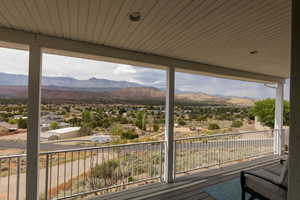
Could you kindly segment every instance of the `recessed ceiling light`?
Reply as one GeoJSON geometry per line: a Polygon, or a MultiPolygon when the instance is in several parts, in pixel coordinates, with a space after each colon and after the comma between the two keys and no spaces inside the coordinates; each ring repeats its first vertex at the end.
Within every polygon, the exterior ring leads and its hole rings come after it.
{"type": "Polygon", "coordinates": [[[133,12],[129,14],[129,19],[133,22],[137,22],[141,20],[141,13],[139,12],[133,12]]]}
{"type": "Polygon", "coordinates": [[[250,54],[257,54],[259,52],[256,50],[252,51],[250,51],[250,54]]]}

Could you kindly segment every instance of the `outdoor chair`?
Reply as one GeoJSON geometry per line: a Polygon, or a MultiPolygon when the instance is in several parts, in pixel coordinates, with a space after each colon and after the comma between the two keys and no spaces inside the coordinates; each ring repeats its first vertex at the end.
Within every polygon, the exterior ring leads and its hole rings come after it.
{"type": "Polygon", "coordinates": [[[287,188],[288,178],[288,168],[287,161],[284,160],[280,175],[276,175],[276,174],[266,170],[260,170],[253,172],[241,171],[241,176],[242,200],[246,200],[246,193],[250,194],[250,199],[248,200],[253,200],[257,199],[262,200],[287,200],[287,192],[288,186],[287,188]]]}

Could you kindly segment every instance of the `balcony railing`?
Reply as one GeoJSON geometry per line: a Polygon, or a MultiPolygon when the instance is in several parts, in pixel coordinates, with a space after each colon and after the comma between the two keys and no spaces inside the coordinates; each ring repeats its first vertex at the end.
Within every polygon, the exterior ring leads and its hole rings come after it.
{"type": "Polygon", "coordinates": [[[208,136],[193,137],[187,138],[177,139],[175,143],[176,149],[175,165],[176,169],[176,174],[184,173],[189,171],[216,166],[220,166],[227,163],[234,161],[242,161],[249,158],[262,156],[269,155],[273,153],[273,144],[274,140],[272,131],[261,131],[259,132],[249,132],[229,134],[220,134],[208,136]]]}
{"type": "MultiPolygon", "coordinates": [[[[164,155],[164,141],[150,142],[107,146],[103,147],[83,148],[71,150],[56,151],[40,153],[40,198],[45,200],[56,199],[64,199],[81,195],[98,194],[121,190],[130,186],[135,186],[147,182],[159,181],[163,177],[164,155]]],[[[262,131],[258,132],[251,132],[231,134],[221,134],[215,135],[176,139],[175,144],[175,173],[179,174],[190,171],[220,165],[234,161],[241,161],[254,157],[258,157],[273,154],[273,133],[270,131],[262,131]]],[[[25,199],[26,181],[26,154],[20,155],[0,157],[0,199],[14,200],[25,199]]]]}

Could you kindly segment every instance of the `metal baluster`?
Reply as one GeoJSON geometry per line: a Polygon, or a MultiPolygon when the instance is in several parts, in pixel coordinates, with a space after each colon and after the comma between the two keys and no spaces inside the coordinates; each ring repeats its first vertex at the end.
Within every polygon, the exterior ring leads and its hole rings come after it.
{"type": "Polygon", "coordinates": [[[116,160],[118,161],[117,170],[117,185],[121,184],[121,183],[120,180],[121,182],[121,178],[120,175],[121,177],[120,170],[121,166],[120,163],[121,165],[120,160],[120,147],[116,147],[117,149],[117,154],[116,155],[117,159],[116,160]]]}
{"type": "Polygon", "coordinates": [[[227,136],[223,136],[220,141],[220,148],[219,146],[220,154],[220,162],[219,160],[220,164],[221,165],[222,165],[224,160],[224,145],[225,137],[227,136]]]}
{"type": "MultiPolygon", "coordinates": [[[[129,159],[131,157],[130,161],[130,166],[132,181],[134,177],[133,166],[133,157],[131,154],[131,156],[129,155],[129,159]]],[[[133,153],[133,146],[130,146],[130,150],[131,148],[130,152],[132,155],[132,151],[133,153]]],[[[142,150],[145,151],[145,149],[142,150]]]]}
{"type": "Polygon", "coordinates": [[[49,172],[49,154],[46,154],[46,158],[45,173],[45,200],[48,200],[48,188],[49,172]]]}
{"type": "Polygon", "coordinates": [[[65,159],[63,160],[65,161],[64,164],[64,197],[66,197],[66,172],[67,158],[67,152],[65,152],[64,155],[65,159]]]}
{"type": "Polygon", "coordinates": [[[19,200],[19,196],[20,182],[20,157],[17,157],[17,178],[16,193],[16,200],[19,200]]]}
{"type": "Polygon", "coordinates": [[[122,159],[120,165],[121,177],[122,182],[124,185],[125,179],[125,173],[127,173],[125,167],[126,169],[126,152],[125,148],[121,148],[121,152],[120,152],[123,156],[122,155],[123,161],[122,159]],[[123,167],[121,164],[124,164],[123,167]]]}
{"type": "Polygon", "coordinates": [[[178,155],[179,155],[179,160],[176,161],[176,166],[177,164],[178,171],[182,171],[184,170],[184,166],[182,166],[182,162],[183,163],[185,158],[183,140],[178,140],[178,145],[180,149],[180,151],[178,155]]]}
{"type": "Polygon", "coordinates": [[[97,148],[96,153],[96,167],[99,163],[99,148],[97,148]]]}
{"type": "Polygon", "coordinates": [[[70,190],[70,194],[72,197],[73,191],[72,193],[73,183],[73,164],[74,160],[73,157],[74,159],[73,152],[72,150],[71,155],[71,178],[70,182],[71,180],[70,186],[71,184],[70,188],[71,186],[70,190]]]}
{"type": "Polygon", "coordinates": [[[147,178],[151,177],[151,162],[150,164],[151,160],[151,156],[149,148],[149,144],[146,144],[147,158],[148,172],[148,177],[147,178]]]}
{"type": "Polygon", "coordinates": [[[232,140],[234,149],[233,150],[233,156],[234,158],[233,159],[234,161],[237,160],[236,155],[237,151],[236,153],[237,148],[236,139],[236,135],[235,137],[234,135],[232,140]]]}
{"type": "Polygon", "coordinates": [[[176,167],[177,163],[176,165],[177,161],[177,155],[176,157],[177,151],[177,147],[176,140],[172,141],[174,142],[174,146],[173,144],[174,148],[173,163],[173,176],[175,180],[176,178],[176,167]]]}
{"type": "Polygon", "coordinates": [[[86,191],[86,150],[84,150],[84,169],[83,174],[84,172],[83,176],[84,174],[84,191],[86,191]]]}
{"type": "Polygon", "coordinates": [[[49,182],[50,187],[49,185],[50,189],[50,193],[49,197],[51,200],[52,196],[52,163],[53,159],[52,156],[52,152],[50,155],[50,182],[49,180],[50,184],[49,182]]]}
{"type": "Polygon", "coordinates": [[[11,158],[9,158],[8,163],[8,186],[7,193],[8,191],[7,198],[9,200],[10,194],[10,180],[11,166],[10,167],[11,163],[11,158]]]}
{"type": "MultiPolygon", "coordinates": [[[[218,159],[218,164],[220,168],[221,162],[221,155],[220,152],[221,154],[220,149],[220,145],[221,147],[220,142],[222,141],[218,140],[217,141],[217,145],[218,157],[217,155],[218,159]]],[[[222,137],[221,136],[221,138],[222,138],[222,137]]]]}
{"type": "Polygon", "coordinates": [[[160,179],[161,183],[162,181],[163,170],[162,172],[163,169],[163,164],[162,159],[163,161],[162,156],[163,156],[162,147],[163,143],[160,143],[160,148],[159,146],[160,150],[160,179]]]}
{"type": "MultiPolygon", "coordinates": [[[[117,180],[118,176],[117,178],[117,173],[114,173],[113,175],[113,179],[115,179],[113,183],[117,184],[118,182],[118,178],[117,180]]],[[[115,155],[116,157],[115,152],[115,148],[112,148],[112,153],[113,151],[112,155],[113,159],[112,157],[114,163],[116,160],[115,155]]]]}
{"type": "Polygon", "coordinates": [[[195,160],[196,148],[195,147],[196,143],[196,139],[193,139],[192,142],[192,156],[191,154],[192,158],[192,169],[196,168],[195,167],[195,160]]]}
{"type": "Polygon", "coordinates": [[[94,164],[94,155],[93,150],[90,150],[90,165],[89,170],[90,168],[89,172],[90,171],[93,169],[94,165],[93,162],[94,164]]]}
{"type": "Polygon", "coordinates": [[[216,158],[216,139],[218,138],[214,137],[212,143],[213,141],[212,145],[213,143],[213,165],[217,165],[216,158]]]}
{"type": "Polygon", "coordinates": [[[199,154],[198,152],[199,160],[199,167],[201,167],[202,169],[203,165],[203,153],[202,155],[203,147],[203,140],[200,139],[199,142],[198,146],[199,148],[199,154]]]}
{"type": "Polygon", "coordinates": [[[226,150],[227,158],[225,162],[231,161],[230,160],[231,156],[230,153],[229,140],[230,136],[227,136],[226,139],[225,144],[226,150]]]}
{"type": "Polygon", "coordinates": [[[211,141],[208,140],[208,154],[209,152],[208,157],[208,165],[210,168],[211,164],[211,141]]]}
{"type": "Polygon", "coordinates": [[[261,149],[262,145],[263,144],[261,144],[263,140],[263,136],[261,135],[259,135],[258,145],[259,153],[257,154],[262,155],[263,154],[262,151],[262,147],[261,149]]]}
{"type": "Polygon", "coordinates": [[[205,161],[206,159],[205,167],[208,167],[208,138],[206,138],[205,145],[205,161]]]}
{"type": "Polygon", "coordinates": [[[81,192],[80,191],[80,149],[78,152],[78,158],[77,158],[78,160],[77,165],[78,163],[77,169],[77,173],[78,171],[77,176],[77,193],[81,192]]]}
{"type": "Polygon", "coordinates": [[[188,140],[186,140],[184,148],[185,148],[185,161],[186,159],[185,166],[185,171],[187,171],[189,167],[188,168],[189,162],[188,147],[188,140]]]}
{"type": "Polygon", "coordinates": [[[60,166],[59,161],[60,163],[59,153],[57,153],[58,158],[57,159],[57,199],[59,196],[59,164],[60,166]]]}
{"type": "Polygon", "coordinates": [[[149,144],[149,148],[150,152],[149,151],[150,155],[150,173],[151,179],[153,177],[153,173],[151,172],[154,172],[153,167],[153,159],[152,161],[153,155],[153,149],[151,148],[153,148],[152,144],[149,144]]]}

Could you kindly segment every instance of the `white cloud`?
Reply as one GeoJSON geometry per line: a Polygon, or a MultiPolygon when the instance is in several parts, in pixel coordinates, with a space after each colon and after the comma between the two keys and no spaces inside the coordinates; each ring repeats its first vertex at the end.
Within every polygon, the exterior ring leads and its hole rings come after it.
{"type": "Polygon", "coordinates": [[[29,55],[28,51],[17,50],[4,48],[0,48],[0,71],[2,72],[13,73],[24,74],[28,74],[28,67],[29,61],[28,57],[29,55]]]}
{"type": "MultiPolygon", "coordinates": [[[[114,80],[135,82],[149,86],[162,88],[166,88],[166,72],[162,70],[138,67],[128,65],[113,63],[96,61],[92,60],[69,57],[45,54],[43,56],[43,76],[61,76],[72,77],[83,80],[93,77],[114,80]]],[[[275,91],[274,89],[267,88],[262,84],[216,78],[204,76],[181,73],[176,73],[176,90],[186,90],[198,92],[203,92],[213,94],[235,96],[244,96],[257,98],[274,97],[275,91]]],[[[0,72],[19,74],[28,74],[28,52],[24,51],[2,48],[0,48],[0,72]]],[[[289,94],[289,80],[285,87],[285,98],[288,98],[289,94]]]]}
{"type": "Polygon", "coordinates": [[[133,74],[137,72],[132,66],[123,64],[118,64],[118,66],[114,69],[113,73],[116,75],[122,75],[133,74]]]}

